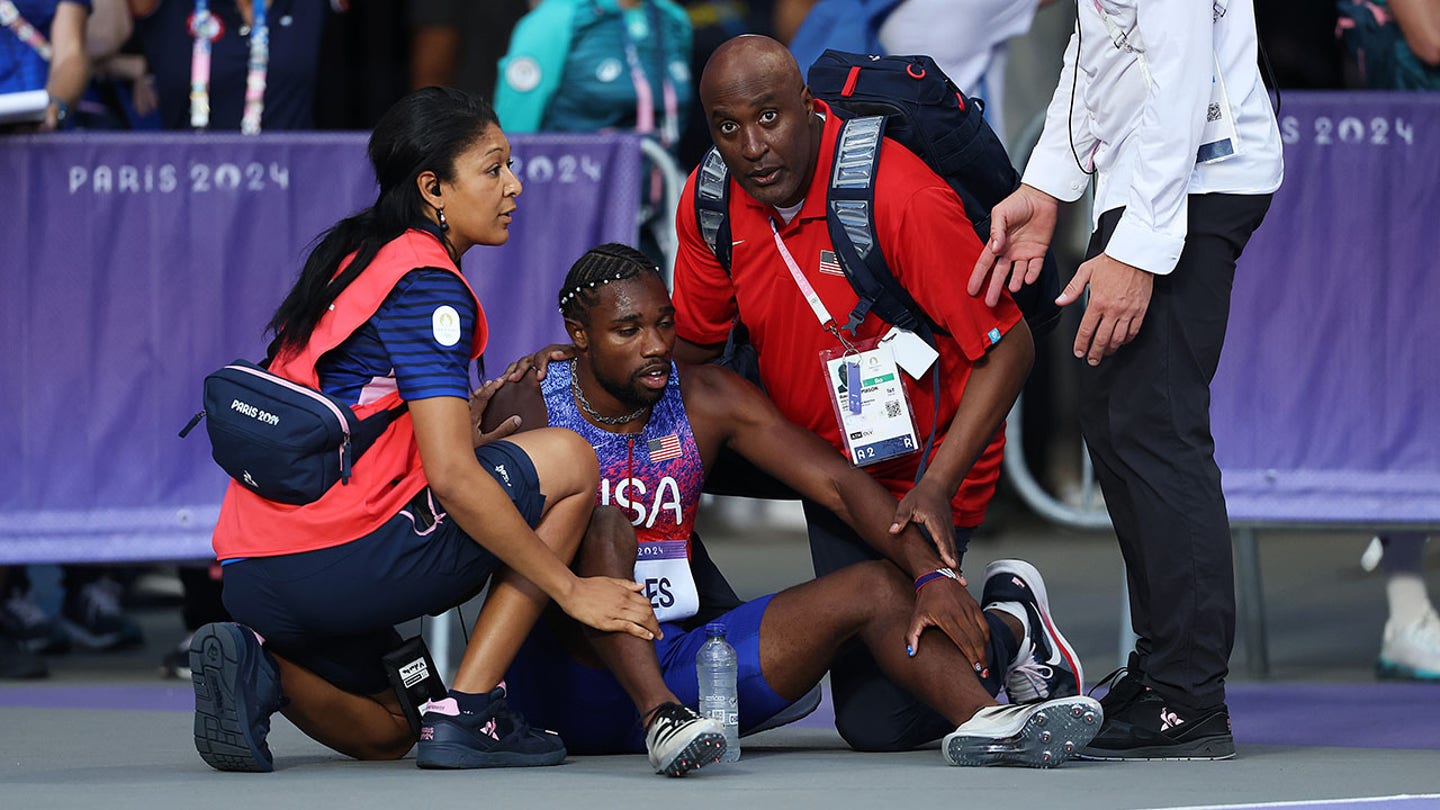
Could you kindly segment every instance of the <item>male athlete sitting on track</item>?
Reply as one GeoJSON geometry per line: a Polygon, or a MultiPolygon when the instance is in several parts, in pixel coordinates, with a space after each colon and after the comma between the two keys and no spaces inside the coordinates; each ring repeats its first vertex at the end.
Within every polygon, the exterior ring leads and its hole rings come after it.
{"type": "Polygon", "coordinates": [[[987,567],[981,618],[963,613],[960,599],[965,585],[914,526],[890,535],[896,499],[821,439],[785,420],[759,389],[718,365],[679,366],[673,362],[674,308],[658,269],[643,253],[612,243],[592,249],[574,264],[558,297],[575,357],[501,387],[484,421],[487,428],[503,414],[521,414],[523,427],[568,426],[592,444],[601,463],[599,502],[623,509],[634,530],[612,510],[599,510],[575,564],[578,575],[632,576],[648,586],[664,635],[655,641],[585,630],[557,615],[537,626],[508,673],[512,702],[539,726],[559,731],[572,753],[647,752],[657,772],[678,775],[718,759],[725,748],[720,726],[686,708],[697,704],[696,658],[706,621],[723,621],[739,657],[740,733],[753,731],[815,687],[846,643],[864,643],[888,677],[914,694],[952,727],[941,750],[950,765],[981,765],[1010,762],[1042,767],[1060,764],[1091,739],[1102,718],[1097,701],[1078,695],[1083,677],[1077,656],[1053,624],[1041,575],[1023,560],[998,560],[987,567]],[[724,445],[848,522],[888,560],[860,563],[745,604],[716,604],[714,582],[719,575],[692,534],[704,475],[724,445]],[[994,698],[1003,684],[1013,705],[998,705],[994,698]]]}

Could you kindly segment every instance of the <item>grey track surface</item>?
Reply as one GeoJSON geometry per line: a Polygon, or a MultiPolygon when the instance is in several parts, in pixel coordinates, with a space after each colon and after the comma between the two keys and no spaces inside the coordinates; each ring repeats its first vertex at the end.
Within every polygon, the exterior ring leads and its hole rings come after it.
{"type": "MultiPolygon", "coordinates": [[[[808,807],[1137,808],[1330,799],[1440,792],[1440,751],[1348,748],[1345,726],[1320,724],[1314,746],[1241,745],[1238,759],[1219,763],[1069,763],[1055,770],[951,768],[943,765],[938,747],[897,754],[855,754],[828,728],[784,728],[745,739],[743,761],[671,780],[651,773],[643,756],[573,757],[556,768],[451,773],[421,772],[412,761],[358,764],[318,746],[277,715],[270,739],[278,770],[272,774],[222,774],[199,761],[190,738],[191,716],[183,711],[7,707],[3,699],[9,690],[121,685],[185,690],[184,683],[159,681],[154,664],[182,633],[177,608],[139,610],[149,638],[145,649],[112,655],[77,654],[51,659],[52,679],[32,685],[0,682],[0,808],[332,807],[363,808],[458,807],[808,807]]],[[[1382,578],[1361,571],[1357,561],[1367,537],[1351,533],[1279,533],[1261,535],[1274,677],[1286,681],[1342,683],[1361,690],[1373,682],[1372,667],[1385,614],[1382,578]]],[[[1113,667],[1117,658],[1121,571],[1112,536],[1070,533],[1014,516],[1000,532],[973,543],[966,567],[978,576],[987,560],[1015,555],[1033,561],[1046,577],[1055,616],[1084,660],[1091,683],[1113,667]]],[[[784,587],[808,575],[808,555],[801,533],[791,530],[737,532],[713,522],[703,529],[712,552],[745,597],[784,587]]],[[[1237,651],[1231,681],[1246,682],[1244,658],[1237,651]]],[[[1434,571],[1438,550],[1432,547],[1427,570],[1434,571]]]]}

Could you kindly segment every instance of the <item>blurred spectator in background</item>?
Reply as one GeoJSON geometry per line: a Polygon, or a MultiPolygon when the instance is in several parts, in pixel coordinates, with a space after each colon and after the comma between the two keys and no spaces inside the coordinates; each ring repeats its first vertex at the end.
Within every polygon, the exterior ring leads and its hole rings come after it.
{"type": "MultiPolygon", "coordinates": [[[[690,76],[698,76],[713,52],[722,43],[736,36],[748,33],[771,34],[773,25],[773,16],[778,6],[800,1],[808,11],[809,0],[698,0],[679,0],[689,17],[693,31],[690,64],[690,76]]],[[[689,113],[682,121],[677,157],[683,172],[687,172],[698,164],[713,143],[703,111],[692,99],[689,113]]]]}
{"type": "Polygon", "coordinates": [[[879,27],[879,40],[889,54],[929,54],[961,91],[984,100],[986,120],[1005,144],[1010,144],[1004,127],[1003,106],[1004,76],[1009,40],[1028,32],[1036,11],[1054,0],[972,0],[958,4],[953,0],[902,0],[879,27]]]}
{"type": "Polygon", "coordinates": [[[86,54],[86,21],[91,9],[91,0],[0,0],[0,94],[45,90],[49,95],[49,102],[36,126],[41,132],[64,128],[88,81],[88,62],[86,54]]]}
{"type": "MultiPolygon", "coordinates": [[[[1337,33],[1345,51],[1347,84],[1355,87],[1392,90],[1440,90],[1440,3],[1435,0],[1376,0],[1367,2],[1339,0],[1337,33]]],[[[1440,681],[1440,620],[1431,602],[1422,576],[1425,535],[1418,533],[1389,533],[1378,538],[1383,550],[1382,565],[1385,573],[1388,611],[1377,668],[1380,677],[1440,681]]]]}
{"type": "Polygon", "coordinates": [[[12,566],[0,587],[0,632],[32,652],[50,654],[68,652],[73,642],[89,650],[106,651],[136,646],[144,642],[141,626],[121,611],[121,596],[124,589],[105,566],[63,565],[61,579],[63,597],[59,617],[51,617],[39,603],[27,569],[21,566],[12,566]]]}
{"type": "Polygon", "coordinates": [[[1440,90],[1440,2],[1428,0],[1340,0],[1337,4],[1339,15],[1337,30],[1346,53],[1349,85],[1373,89],[1410,90],[1440,90]]]}
{"type": "MultiPolygon", "coordinates": [[[[690,61],[693,31],[687,14],[671,0],[544,0],[516,25],[500,69],[495,95],[495,109],[507,133],[631,130],[650,136],[675,156],[682,124],[692,105],[693,94],[690,61]]],[[[654,232],[666,226],[670,214],[663,202],[663,186],[659,172],[652,172],[642,194],[640,248],[657,263],[669,264],[654,232]]]]}
{"type": "Polygon", "coordinates": [[[154,81],[141,49],[128,0],[94,0],[94,9],[87,25],[87,47],[91,68],[91,81],[75,113],[77,127],[89,130],[159,129],[158,102],[154,81]]]}
{"type": "Polygon", "coordinates": [[[586,132],[621,129],[653,134],[662,145],[673,149],[693,95],[690,67],[692,31],[687,13],[670,0],[544,0],[515,27],[507,53],[500,63],[500,75],[495,94],[495,108],[506,131],[511,134],[537,131],[586,132]]]}
{"type": "Polygon", "coordinates": [[[453,86],[489,99],[493,97],[498,77],[498,62],[505,53],[513,28],[532,7],[528,0],[488,0],[484,2],[469,0],[411,0],[409,5],[411,86],[416,89],[427,86],[453,86]]]}
{"type": "Polygon", "coordinates": [[[1380,678],[1435,681],[1440,683],[1440,618],[1430,600],[1422,574],[1424,547],[1427,537],[1420,533],[1397,533],[1377,536],[1378,549],[1385,574],[1388,617],[1383,632],[1381,649],[1377,663],[1377,673],[1380,678]]]}
{"type": "Polygon", "coordinates": [[[150,68],[154,74],[163,129],[240,130],[247,110],[246,92],[255,23],[263,18],[269,36],[259,77],[264,83],[264,93],[247,106],[259,130],[308,129],[314,127],[314,102],[321,38],[330,9],[328,0],[273,0],[263,6],[254,6],[251,0],[130,0],[150,68]]]}
{"type": "MultiPolygon", "coordinates": [[[[8,606],[0,605],[0,679],[28,679],[48,677],[48,669],[44,661],[31,648],[19,634],[24,630],[23,626],[12,626],[11,614],[8,606]]],[[[0,566],[0,597],[8,592],[12,575],[16,568],[12,566],[0,566]]]]}

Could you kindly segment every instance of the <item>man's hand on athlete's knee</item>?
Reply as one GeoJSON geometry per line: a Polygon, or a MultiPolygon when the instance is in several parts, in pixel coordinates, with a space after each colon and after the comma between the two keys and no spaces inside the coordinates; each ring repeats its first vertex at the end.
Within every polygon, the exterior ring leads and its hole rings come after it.
{"type": "Polygon", "coordinates": [[[959,580],[941,578],[927,584],[917,592],[914,610],[907,638],[907,650],[911,657],[919,653],[921,635],[926,628],[932,626],[945,633],[978,672],[985,667],[989,640],[989,626],[980,607],[959,580]]]}

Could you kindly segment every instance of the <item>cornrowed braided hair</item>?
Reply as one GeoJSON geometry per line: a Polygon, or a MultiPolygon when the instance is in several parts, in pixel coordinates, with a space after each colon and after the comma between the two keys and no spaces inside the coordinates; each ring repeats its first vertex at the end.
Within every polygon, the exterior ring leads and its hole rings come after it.
{"type": "Polygon", "coordinates": [[[558,295],[558,308],[564,318],[584,323],[589,310],[596,302],[601,288],[607,283],[635,278],[647,272],[663,278],[659,268],[649,257],[632,247],[619,243],[608,243],[590,249],[572,265],[558,295]]]}

